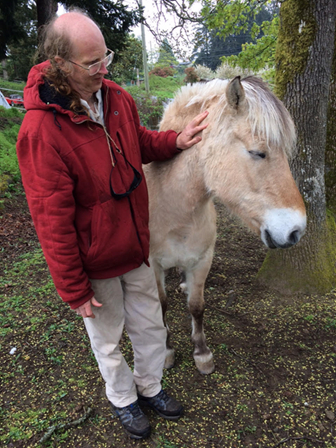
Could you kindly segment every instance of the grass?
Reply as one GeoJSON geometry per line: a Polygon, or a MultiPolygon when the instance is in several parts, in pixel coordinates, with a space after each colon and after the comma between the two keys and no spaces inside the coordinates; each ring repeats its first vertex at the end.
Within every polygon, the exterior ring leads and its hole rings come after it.
{"type": "MultiPolygon", "coordinates": [[[[3,196],[10,198],[12,193],[16,188],[16,184],[20,178],[20,172],[16,152],[16,143],[17,137],[23,117],[23,113],[14,108],[6,109],[0,106],[0,198],[3,196]]],[[[4,202],[0,199],[0,210],[4,202]]]]}
{"type": "Polygon", "coordinates": [[[16,82],[6,81],[1,78],[0,79],[0,90],[4,95],[5,96],[16,93],[20,94],[21,92],[21,96],[22,96],[24,88],[26,84],[25,82],[16,82]]]}

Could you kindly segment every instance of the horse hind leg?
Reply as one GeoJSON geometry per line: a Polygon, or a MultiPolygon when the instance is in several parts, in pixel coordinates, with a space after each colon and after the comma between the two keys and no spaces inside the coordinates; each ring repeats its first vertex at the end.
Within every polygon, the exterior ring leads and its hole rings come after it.
{"type": "Polygon", "coordinates": [[[192,320],[192,334],[191,338],[194,345],[194,351],[193,356],[197,369],[203,374],[209,374],[213,372],[215,367],[212,353],[206,344],[206,342],[203,325],[204,303],[204,285],[209,269],[207,268],[203,269],[193,273],[187,274],[187,285],[189,293],[188,296],[188,305],[192,320]]]}
{"type": "Polygon", "coordinates": [[[166,316],[168,306],[168,302],[167,297],[165,290],[165,274],[163,270],[156,265],[154,268],[157,283],[159,298],[161,303],[163,320],[165,326],[167,330],[166,347],[166,354],[164,368],[168,369],[173,367],[175,362],[175,351],[172,346],[171,339],[171,333],[168,326],[166,316]]]}

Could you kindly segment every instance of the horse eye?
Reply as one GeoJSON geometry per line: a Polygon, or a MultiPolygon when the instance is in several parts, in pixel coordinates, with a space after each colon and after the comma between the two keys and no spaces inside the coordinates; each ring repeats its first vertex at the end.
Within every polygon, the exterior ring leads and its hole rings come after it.
{"type": "Polygon", "coordinates": [[[264,159],[266,156],[266,154],[262,152],[258,151],[256,151],[250,150],[252,151],[248,151],[252,156],[257,157],[264,159]]]}

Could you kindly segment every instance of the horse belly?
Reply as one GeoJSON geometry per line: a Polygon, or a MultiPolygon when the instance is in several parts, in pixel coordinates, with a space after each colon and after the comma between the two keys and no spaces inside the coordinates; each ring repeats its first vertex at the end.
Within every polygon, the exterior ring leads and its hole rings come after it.
{"type": "Polygon", "coordinates": [[[151,251],[151,257],[154,258],[156,263],[160,265],[164,271],[173,267],[178,267],[184,270],[190,271],[195,269],[198,264],[206,259],[212,259],[216,235],[215,229],[208,228],[208,231],[195,235],[191,238],[185,237],[170,235],[161,244],[159,250],[155,251],[151,251]]]}

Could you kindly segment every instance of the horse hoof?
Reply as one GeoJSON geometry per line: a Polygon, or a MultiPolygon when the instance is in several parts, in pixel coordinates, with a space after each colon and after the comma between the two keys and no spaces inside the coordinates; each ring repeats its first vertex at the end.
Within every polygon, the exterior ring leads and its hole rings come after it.
{"type": "Polygon", "coordinates": [[[169,369],[173,367],[174,366],[175,358],[175,350],[173,349],[167,349],[166,352],[166,356],[165,361],[164,368],[169,369]]]}
{"type": "Polygon", "coordinates": [[[210,374],[214,371],[215,367],[212,353],[208,354],[210,355],[205,355],[201,356],[197,355],[198,356],[194,356],[195,363],[197,368],[201,374],[210,374]]]}

